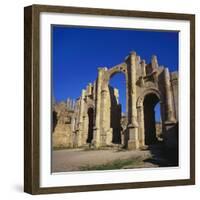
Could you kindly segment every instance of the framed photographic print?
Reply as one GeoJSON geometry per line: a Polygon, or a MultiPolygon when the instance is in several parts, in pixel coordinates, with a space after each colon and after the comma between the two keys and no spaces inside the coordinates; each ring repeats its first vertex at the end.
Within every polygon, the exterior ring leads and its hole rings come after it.
{"type": "Polygon", "coordinates": [[[25,93],[24,142],[24,191],[33,194],[88,191],[183,185],[190,185],[195,183],[195,16],[190,14],[150,12],[55,6],[41,5],[32,5],[24,9],[24,72],[25,78],[24,89],[25,93]]]}

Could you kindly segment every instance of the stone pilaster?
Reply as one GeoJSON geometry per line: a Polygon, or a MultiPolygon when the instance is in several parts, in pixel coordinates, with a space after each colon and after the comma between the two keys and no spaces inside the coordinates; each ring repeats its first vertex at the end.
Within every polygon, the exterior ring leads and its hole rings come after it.
{"type": "Polygon", "coordinates": [[[135,52],[131,52],[131,53],[127,61],[128,63],[127,67],[128,73],[128,82],[129,80],[128,89],[128,107],[129,111],[128,116],[128,132],[129,136],[128,145],[128,149],[137,149],[139,148],[138,131],[137,113],[136,104],[136,73],[137,57],[135,52]]]}
{"type": "Polygon", "coordinates": [[[153,55],[151,60],[152,68],[153,69],[155,69],[159,67],[157,59],[157,56],[153,55]]]}
{"type": "Polygon", "coordinates": [[[145,107],[141,106],[137,108],[138,112],[138,119],[139,127],[138,132],[139,130],[139,137],[138,135],[139,139],[139,142],[140,146],[145,146],[145,137],[144,122],[144,108],[145,107]]]}
{"type": "Polygon", "coordinates": [[[73,100],[73,110],[75,110],[75,106],[76,104],[75,100],[73,100]]]}
{"type": "Polygon", "coordinates": [[[172,74],[171,72],[171,84],[173,96],[173,99],[175,107],[175,117],[177,121],[179,119],[178,106],[178,74],[177,72],[173,72],[172,74]]]}
{"type": "Polygon", "coordinates": [[[85,95],[85,91],[83,88],[82,93],[80,100],[80,105],[79,116],[79,120],[77,134],[77,145],[80,146],[82,145],[83,129],[83,125],[84,109],[84,101],[85,95]]]}
{"type": "Polygon", "coordinates": [[[92,95],[92,85],[93,84],[89,83],[87,89],[87,93],[88,95],[92,95]]]}
{"type": "Polygon", "coordinates": [[[68,98],[67,97],[66,106],[68,110],[69,108],[70,104],[69,106],[70,102],[70,99],[68,98]]]}
{"type": "Polygon", "coordinates": [[[80,102],[80,118],[79,122],[83,122],[84,109],[84,105],[85,93],[86,92],[83,88],[80,102]]]}
{"type": "Polygon", "coordinates": [[[93,86],[93,92],[92,96],[93,94],[93,99],[96,100],[96,91],[97,93],[96,84],[97,86],[96,81],[94,81],[93,86]]]}
{"type": "Polygon", "coordinates": [[[101,93],[101,112],[102,116],[101,123],[101,129],[102,133],[101,133],[104,139],[103,138],[103,142],[102,140],[103,145],[108,145],[112,143],[112,132],[110,130],[110,105],[109,90],[107,84],[103,89],[101,93]]]}
{"type": "Polygon", "coordinates": [[[100,131],[101,125],[100,127],[101,118],[100,120],[101,112],[101,94],[102,80],[103,72],[103,68],[98,68],[98,76],[96,86],[96,112],[95,123],[94,134],[94,138],[92,143],[98,148],[100,145],[100,131]]]}
{"type": "Polygon", "coordinates": [[[73,110],[73,103],[72,99],[70,99],[69,104],[69,110],[73,110]]]}
{"type": "Polygon", "coordinates": [[[166,108],[166,121],[168,122],[172,122],[172,123],[176,121],[175,118],[174,112],[173,99],[171,85],[170,80],[170,76],[168,68],[165,68],[164,71],[165,85],[166,101],[165,99],[166,105],[165,104],[166,108]]]}
{"type": "Polygon", "coordinates": [[[70,140],[69,138],[70,142],[68,143],[70,143],[70,147],[73,147],[74,140],[73,136],[74,138],[75,126],[75,116],[73,115],[71,119],[71,127],[70,140]]]}
{"type": "Polygon", "coordinates": [[[83,126],[82,131],[82,145],[85,145],[87,143],[88,133],[88,117],[86,112],[85,115],[83,117],[83,121],[82,125],[83,123],[82,128],[83,126]]]}
{"type": "Polygon", "coordinates": [[[145,60],[142,60],[141,65],[141,74],[144,78],[146,75],[146,65],[145,60]]]}

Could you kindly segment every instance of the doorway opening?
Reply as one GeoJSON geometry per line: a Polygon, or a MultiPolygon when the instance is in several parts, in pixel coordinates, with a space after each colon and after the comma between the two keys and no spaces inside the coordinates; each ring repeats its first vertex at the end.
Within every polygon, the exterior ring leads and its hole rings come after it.
{"type": "Polygon", "coordinates": [[[161,122],[161,113],[160,104],[160,100],[156,94],[152,93],[145,96],[143,104],[144,108],[144,120],[145,138],[145,145],[149,145],[154,144],[157,142],[158,129],[161,129],[162,131],[162,127],[160,127],[162,123],[161,122]],[[159,121],[157,120],[160,119],[159,121]]]}
{"type": "Polygon", "coordinates": [[[111,77],[109,86],[110,98],[111,107],[110,110],[110,127],[111,127],[113,131],[112,142],[115,144],[121,144],[123,139],[123,128],[122,121],[125,121],[126,116],[127,118],[126,111],[126,83],[125,76],[123,73],[119,72],[120,73],[114,73],[111,77]]]}
{"type": "Polygon", "coordinates": [[[87,113],[88,115],[88,135],[86,143],[87,141],[87,143],[91,143],[93,138],[93,128],[94,116],[94,112],[93,108],[89,108],[87,113]]]}

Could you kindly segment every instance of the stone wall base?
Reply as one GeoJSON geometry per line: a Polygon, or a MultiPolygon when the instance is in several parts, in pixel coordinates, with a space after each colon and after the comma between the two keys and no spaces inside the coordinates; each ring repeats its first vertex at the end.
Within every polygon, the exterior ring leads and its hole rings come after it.
{"type": "Polygon", "coordinates": [[[128,143],[128,150],[135,150],[139,149],[139,141],[129,140],[128,143]]]}

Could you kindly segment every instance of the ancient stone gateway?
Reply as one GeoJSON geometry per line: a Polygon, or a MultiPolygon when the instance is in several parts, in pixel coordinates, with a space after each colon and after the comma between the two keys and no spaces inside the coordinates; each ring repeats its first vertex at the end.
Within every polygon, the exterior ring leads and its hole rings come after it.
{"type": "MultiPolygon", "coordinates": [[[[151,63],[147,64],[137,56],[135,52],[131,52],[124,62],[111,68],[103,67],[98,69],[98,75],[93,84],[89,83],[85,90],[83,88],[81,97],[77,99],[74,108],[70,110],[74,111],[70,115],[70,123],[67,124],[70,126],[70,146],[75,147],[80,147],[88,144],[97,148],[107,146],[111,146],[114,144],[120,144],[126,148],[131,149],[137,149],[145,145],[153,144],[158,139],[156,131],[154,106],[158,103],[160,104],[160,109],[161,123],[163,139],[170,140],[170,138],[166,135],[171,135],[178,134],[174,127],[177,127],[178,119],[178,73],[176,72],[170,73],[167,67],[159,66],[156,56],[152,56],[151,63]],[[118,90],[109,85],[109,81],[116,73],[120,73],[124,74],[126,82],[126,115],[122,116],[121,106],[118,100],[118,90]]],[[[57,136],[55,127],[54,135],[55,141],[57,136]]],[[[69,117],[67,111],[65,117],[69,117]]]]}

